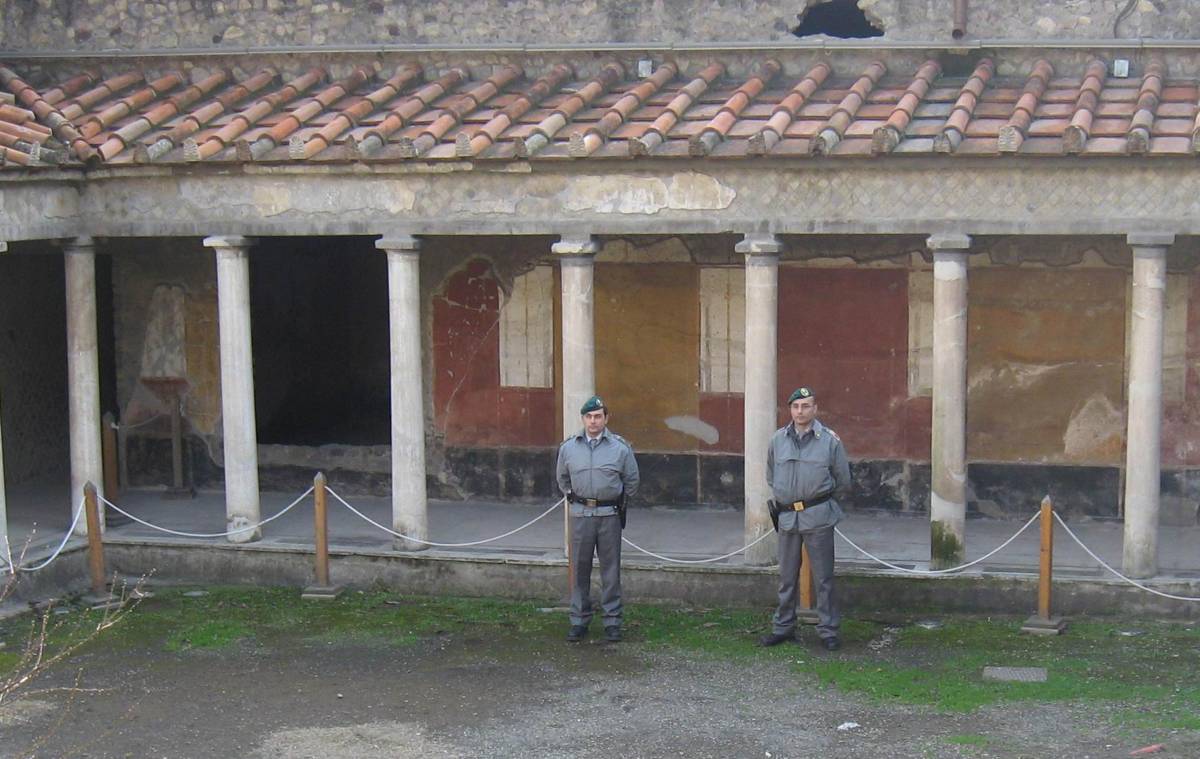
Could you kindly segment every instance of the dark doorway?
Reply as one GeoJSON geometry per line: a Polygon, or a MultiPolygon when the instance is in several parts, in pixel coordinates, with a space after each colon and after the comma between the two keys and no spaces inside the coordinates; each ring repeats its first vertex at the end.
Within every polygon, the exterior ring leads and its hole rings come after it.
{"type": "Polygon", "coordinates": [[[259,443],[299,445],[383,445],[390,441],[389,328],[386,256],[374,247],[374,238],[326,237],[322,238],[262,238],[251,251],[251,294],[256,412],[259,443]]]}
{"type": "Polygon", "coordinates": [[[69,476],[69,455],[64,267],[62,251],[42,243],[12,243],[9,252],[0,256],[0,407],[6,482],[9,487],[30,483],[64,484],[69,476]]]}
{"type": "Polygon", "coordinates": [[[803,37],[822,34],[837,38],[849,39],[878,37],[884,35],[884,31],[872,25],[858,6],[856,0],[830,0],[809,8],[800,18],[800,24],[792,31],[796,37],[803,37]]]}

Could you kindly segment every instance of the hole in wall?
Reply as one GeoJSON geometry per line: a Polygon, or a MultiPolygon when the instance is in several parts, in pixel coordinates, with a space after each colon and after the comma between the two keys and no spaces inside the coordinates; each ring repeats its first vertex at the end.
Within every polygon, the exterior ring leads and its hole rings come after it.
{"type": "Polygon", "coordinates": [[[797,38],[823,34],[835,38],[854,39],[884,36],[884,31],[871,23],[863,10],[858,7],[856,0],[829,0],[810,7],[800,15],[800,24],[791,31],[797,38]]]}

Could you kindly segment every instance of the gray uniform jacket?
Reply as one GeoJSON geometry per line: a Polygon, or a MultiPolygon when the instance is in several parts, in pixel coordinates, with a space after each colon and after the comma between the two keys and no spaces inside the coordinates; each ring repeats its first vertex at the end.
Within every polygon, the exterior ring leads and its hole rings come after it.
{"type": "MultiPolygon", "coordinates": [[[[613,502],[624,492],[627,498],[632,498],[638,490],[640,479],[638,468],[632,447],[621,437],[605,428],[594,448],[589,442],[584,429],[560,444],[556,468],[558,485],[565,495],[570,490],[580,497],[613,502]]],[[[573,503],[569,505],[571,516],[608,516],[616,514],[615,507],[588,507],[573,503]]]]}
{"type": "MultiPolygon", "coordinates": [[[[844,492],[851,483],[850,469],[843,446],[837,435],[818,420],[814,420],[811,429],[801,437],[791,423],[775,432],[770,441],[766,470],[767,480],[778,503],[789,503],[812,498],[831,491],[844,492]]],[[[835,498],[809,508],[801,512],[785,511],[780,514],[779,527],[781,531],[811,531],[834,526],[844,518],[845,514],[835,498]]]]}

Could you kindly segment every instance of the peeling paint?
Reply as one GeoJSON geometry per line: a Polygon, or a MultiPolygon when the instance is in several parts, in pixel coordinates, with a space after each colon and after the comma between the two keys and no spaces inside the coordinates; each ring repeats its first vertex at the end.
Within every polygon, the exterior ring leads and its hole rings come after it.
{"type": "Polygon", "coordinates": [[[716,427],[694,416],[673,416],[665,419],[664,423],[669,429],[692,436],[709,445],[719,443],[720,435],[716,427]]]}
{"type": "Polygon", "coordinates": [[[1100,457],[1109,458],[1114,452],[1119,453],[1122,439],[1123,415],[1104,394],[1097,393],[1092,395],[1073,412],[1063,436],[1064,453],[1072,458],[1087,459],[1100,457]]]}
{"type": "Polygon", "coordinates": [[[589,211],[608,214],[634,214],[653,215],[664,209],[679,210],[716,210],[729,208],[737,192],[711,176],[695,172],[673,174],[668,181],[658,177],[617,176],[613,177],[585,177],[571,183],[560,196],[565,208],[570,211],[589,211]]]}

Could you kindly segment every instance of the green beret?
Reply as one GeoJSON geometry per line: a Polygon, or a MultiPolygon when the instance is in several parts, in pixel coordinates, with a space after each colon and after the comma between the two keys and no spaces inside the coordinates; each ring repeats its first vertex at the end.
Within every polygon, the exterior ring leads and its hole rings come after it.
{"type": "Polygon", "coordinates": [[[788,400],[789,405],[797,400],[802,399],[812,398],[814,394],[808,387],[800,387],[793,391],[788,400]]]}
{"type": "Polygon", "coordinates": [[[582,415],[599,410],[606,410],[605,402],[598,396],[592,396],[586,401],[581,408],[580,413],[582,415]]]}

